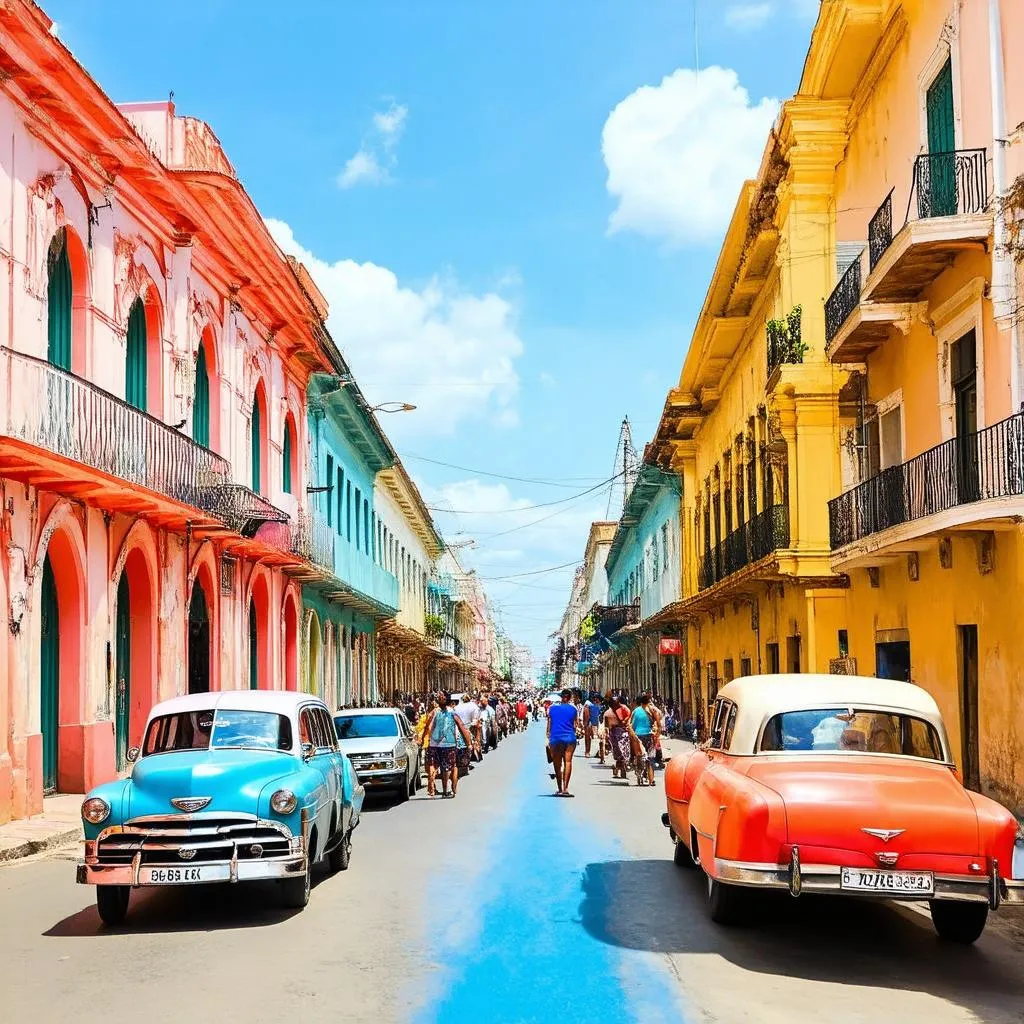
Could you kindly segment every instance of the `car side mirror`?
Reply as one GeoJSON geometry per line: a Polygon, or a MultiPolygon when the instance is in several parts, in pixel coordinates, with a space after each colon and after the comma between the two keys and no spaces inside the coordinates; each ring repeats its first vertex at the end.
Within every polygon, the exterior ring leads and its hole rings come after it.
{"type": "Polygon", "coordinates": [[[308,761],[313,758],[315,749],[312,743],[305,742],[301,744],[301,754],[304,761],[308,761]]]}
{"type": "Polygon", "coordinates": [[[138,758],[140,754],[140,748],[137,746],[128,747],[126,754],[126,760],[130,763],[134,763],[138,758]]]}

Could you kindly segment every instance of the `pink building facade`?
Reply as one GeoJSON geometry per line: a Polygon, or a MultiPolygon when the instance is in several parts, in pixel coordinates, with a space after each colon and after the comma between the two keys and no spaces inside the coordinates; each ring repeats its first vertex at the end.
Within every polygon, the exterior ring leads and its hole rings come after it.
{"type": "Polygon", "coordinates": [[[311,559],[306,512],[306,389],[310,373],[332,369],[322,341],[326,307],[306,273],[279,252],[208,125],[176,115],[171,103],[114,105],[53,34],[47,17],[31,3],[16,0],[0,9],[5,48],[0,56],[0,546],[0,798],[0,822],[40,812],[46,791],[82,792],[124,770],[126,749],[140,742],[146,715],[154,702],[192,689],[298,687],[301,596],[297,581],[311,559]]]}

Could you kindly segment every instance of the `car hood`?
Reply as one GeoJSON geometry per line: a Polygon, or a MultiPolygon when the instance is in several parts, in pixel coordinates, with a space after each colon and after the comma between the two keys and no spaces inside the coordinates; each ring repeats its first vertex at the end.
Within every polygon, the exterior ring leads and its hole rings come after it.
{"type": "Polygon", "coordinates": [[[747,775],[777,793],[784,801],[789,843],[873,853],[882,847],[897,853],[946,853],[973,856],[981,853],[977,812],[966,791],[947,766],[908,758],[830,755],[818,758],[784,756],[753,759],[747,775]],[[899,833],[884,839],[862,831],[867,828],[899,833]]]}
{"type": "Polygon", "coordinates": [[[390,755],[399,742],[399,737],[369,737],[363,738],[339,739],[338,744],[341,751],[350,757],[354,756],[386,752],[390,755]]]}
{"type": "Polygon", "coordinates": [[[180,813],[169,801],[181,797],[210,797],[210,802],[202,810],[256,813],[261,790],[267,785],[295,773],[302,763],[290,754],[270,751],[230,750],[187,751],[150,755],[135,764],[127,797],[129,808],[126,817],[180,813]]]}

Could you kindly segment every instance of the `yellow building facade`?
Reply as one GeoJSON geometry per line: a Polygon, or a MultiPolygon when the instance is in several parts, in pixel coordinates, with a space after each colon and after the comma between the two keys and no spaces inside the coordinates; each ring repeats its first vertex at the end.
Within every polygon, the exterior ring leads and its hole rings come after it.
{"type": "Polygon", "coordinates": [[[1020,201],[1014,209],[1000,197],[1024,194],[1024,62],[1005,60],[1024,44],[1024,4],[1011,0],[992,5],[944,0],[823,0],[797,94],[782,107],[755,181],[745,184],[728,230],[676,389],[670,391],[654,442],[657,460],[682,475],[682,597],[666,617],[686,628],[688,712],[701,718],[722,681],[749,672],[808,671],[875,674],[911,680],[932,692],[944,713],[965,782],[1019,810],[1024,808],[1024,662],[1019,649],[1018,603],[1024,576],[1024,433],[1020,263],[1020,201]]]}
{"type": "MultiPolygon", "coordinates": [[[[910,679],[931,691],[943,711],[965,782],[1018,810],[1024,808],[1024,659],[1021,655],[1019,602],[1024,574],[1024,417],[1021,412],[1018,270],[1001,238],[1007,213],[999,197],[1024,169],[1020,145],[1011,145],[1012,126],[1024,123],[1024,73],[1012,56],[1024,42],[1024,7],[1003,1],[995,27],[989,21],[989,5],[928,0],[876,3],[871,56],[860,74],[850,76],[849,142],[836,172],[835,227],[838,247],[857,254],[826,301],[828,356],[851,373],[840,424],[844,491],[830,504],[832,567],[848,578],[847,617],[850,656],[858,671],[910,679]],[[990,85],[1001,79],[1002,95],[990,85]]],[[[824,81],[834,46],[824,16],[815,34],[802,88],[824,81]]]]}

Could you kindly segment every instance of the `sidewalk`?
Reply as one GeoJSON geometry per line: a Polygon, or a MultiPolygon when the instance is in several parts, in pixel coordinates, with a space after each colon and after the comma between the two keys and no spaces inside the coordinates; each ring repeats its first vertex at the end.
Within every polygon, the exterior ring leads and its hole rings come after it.
{"type": "Polygon", "coordinates": [[[59,794],[44,798],[43,814],[26,819],[16,820],[0,826],[0,863],[29,856],[80,838],[82,834],[81,828],[80,809],[83,796],[79,794],[59,794]]]}

